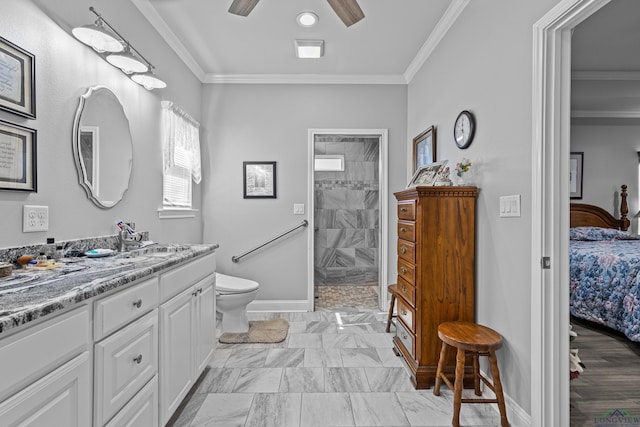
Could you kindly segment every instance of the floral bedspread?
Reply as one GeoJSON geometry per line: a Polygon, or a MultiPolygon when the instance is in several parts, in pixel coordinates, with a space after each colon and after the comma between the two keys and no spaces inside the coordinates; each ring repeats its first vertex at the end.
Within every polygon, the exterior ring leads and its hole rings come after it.
{"type": "Polygon", "coordinates": [[[632,341],[640,342],[640,240],[624,240],[590,241],[570,240],[570,311],[572,315],[607,326],[623,333],[632,341]]]}

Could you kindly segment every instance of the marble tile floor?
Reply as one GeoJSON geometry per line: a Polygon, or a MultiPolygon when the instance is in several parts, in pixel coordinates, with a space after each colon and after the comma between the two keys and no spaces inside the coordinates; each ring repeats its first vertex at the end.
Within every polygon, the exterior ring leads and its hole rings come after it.
{"type": "Polygon", "coordinates": [[[327,285],[315,286],[315,306],[317,311],[324,310],[328,310],[332,311],[339,310],[345,307],[361,309],[362,310],[377,310],[379,302],[378,285],[366,285],[344,284],[342,285],[327,285]]]}
{"type": "MultiPolygon", "coordinates": [[[[403,426],[451,426],[453,393],[443,385],[440,397],[434,396],[432,389],[416,391],[411,384],[403,363],[392,351],[393,328],[390,334],[385,333],[386,313],[375,311],[341,310],[303,313],[249,313],[251,321],[279,317],[286,318],[290,324],[289,334],[285,342],[274,344],[219,344],[209,365],[167,426],[174,427],[255,426],[263,427],[368,426],[398,427],[403,426]]],[[[462,404],[460,421],[463,426],[500,426],[498,412],[494,405],[462,404]]]]}

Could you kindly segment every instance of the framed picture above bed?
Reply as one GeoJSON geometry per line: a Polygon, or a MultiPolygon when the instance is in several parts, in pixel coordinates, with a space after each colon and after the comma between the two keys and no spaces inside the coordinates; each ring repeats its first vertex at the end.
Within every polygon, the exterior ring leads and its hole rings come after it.
{"type": "Polygon", "coordinates": [[[570,152],[570,175],[569,179],[570,187],[570,199],[582,199],[583,175],[583,152],[570,152]]]}

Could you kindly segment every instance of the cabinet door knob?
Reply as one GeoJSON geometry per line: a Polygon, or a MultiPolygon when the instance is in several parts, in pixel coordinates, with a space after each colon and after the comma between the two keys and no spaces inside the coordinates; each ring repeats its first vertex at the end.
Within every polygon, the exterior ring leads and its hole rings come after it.
{"type": "Polygon", "coordinates": [[[142,354],[140,354],[132,360],[134,361],[134,362],[138,364],[140,364],[142,361],[142,354]]]}
{"type": "Polygon", "coordinates": [[[198,288],[197,291],[200,295],[203,291],[203,289],[202,288],[198,288]]]}
{"type": "Polygon", "coordinates": [[[140,308],[142,305],[142,301],[143,300],[139,299],[138,300],[133,302],[133,306],[137,307],[135,308],[140,308]]]}
{"type": "Polygon", "coordinates": [[[400,230],[402,232],[407,232],[407,229],[405,227],[401,227],[400,230]]]}
{"type": "MultiPolygon", "coordinates": [[[[405,267],[401,267],[400,270],[402,274],[406,274],[407,273],[407,269],[405,267]]],[[[404,285],[403,286],[404,288],[404,285]]]]}
{"type": "Polygon", "coordinates": [[[197,296],[198,294],[198,290],[194,290],[196,291],[192,292],[192,296],[197,296]]]}
{"type": "Polygon", "coordinates": [[[402,246],[400,250],[400,251],[402,254],[406,254],[407,250],[407,248],[403,246],[402,246]]]}
{"type": "Polygon", "coordinates": [[[400,210],[402,212],[407,212],[407,208],[405,207],[401,207],[400,210]]]}
{"type": "Polygon", "coordinates": [[[406,285],[404,284],[401,285],[401,290],[403,294],[406,293],[406,285]]]}

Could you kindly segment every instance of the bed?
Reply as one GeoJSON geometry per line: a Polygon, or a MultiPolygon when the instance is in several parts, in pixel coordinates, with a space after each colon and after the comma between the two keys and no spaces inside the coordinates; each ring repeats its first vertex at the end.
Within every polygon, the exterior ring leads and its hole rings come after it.
{"type": "Polygon", "coordinates": [[[629,226],[627,199],[627,185],[622,185],[620,195],[620,218],[616,218],[600,207],[586,204],[571,204],[570,213],[570,312],[573,316],[606,326],[622,333],[632,341],[640,342],[640,237],[626,233],[629,226]]]}

